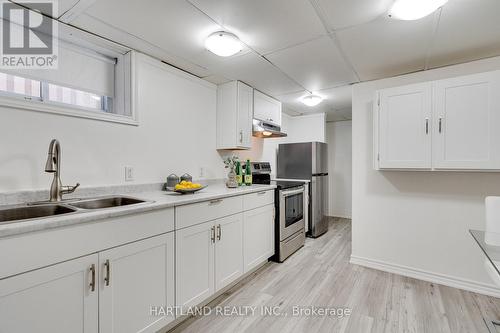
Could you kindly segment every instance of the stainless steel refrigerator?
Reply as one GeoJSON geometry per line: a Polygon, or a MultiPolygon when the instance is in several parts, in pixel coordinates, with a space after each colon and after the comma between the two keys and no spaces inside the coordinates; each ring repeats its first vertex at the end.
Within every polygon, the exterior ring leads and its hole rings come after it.
{"type": "Polygon", "coordinates": [[[318,142],[308,142],[306,143],[300,143],[280,144],[278,147],[277,170],[277,177],[281,179],[302,179],[311,181],[309,188],[309,232],[311,237],[317,237],[325,233],[328,229],[328,220],[326,215],[328,204],[328,161],[327,144],[318,142]]]}

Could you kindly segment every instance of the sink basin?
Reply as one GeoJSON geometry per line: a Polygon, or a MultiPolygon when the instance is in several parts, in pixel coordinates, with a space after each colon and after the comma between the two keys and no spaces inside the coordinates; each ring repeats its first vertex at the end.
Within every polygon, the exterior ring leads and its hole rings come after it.
{"type": "Polygon", "coordinates": [[[53,216],[75,212],[77,210],[72,208],[60,205],[46,205],[42,206],[33,206],[19,207],[4,209],[0,209],[0,223],[12,222],[22,220],[30,219],[53,216]]]}
{"type": "Polygon", "coordinates": [[[117,196],[119,197],[100,198],[98,199],[87,200],[73,203],[70,204],[73,206],[82,209],[99,209],[116,207],[132,205],[146,202],[146,201],[134,198],[117,196]]]}

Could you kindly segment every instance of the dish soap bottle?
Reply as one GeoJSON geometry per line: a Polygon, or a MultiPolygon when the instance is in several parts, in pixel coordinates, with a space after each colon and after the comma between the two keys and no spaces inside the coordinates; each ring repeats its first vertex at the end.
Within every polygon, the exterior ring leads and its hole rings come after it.
{"type": "Polygon", "coordinates": [[[236,178],[238,185],[239,186],[243,185],[243,176],[242,167],[240,161],[237,161],[236,164],[236,178]]]}
{"type": "Polygon", "coordinates": [[[250,161],[248,158],[246,162],[245,173],[245,180],[244,178],[245,185],[249,186],[252,185],[252,175],[251,170],[250,161]]]}

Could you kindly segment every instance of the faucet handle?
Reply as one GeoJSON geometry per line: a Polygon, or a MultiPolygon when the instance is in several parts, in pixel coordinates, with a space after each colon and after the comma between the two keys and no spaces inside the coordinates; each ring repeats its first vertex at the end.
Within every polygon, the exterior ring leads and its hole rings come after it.
{"type": "Polygon", "coordinates": [[[78,183],[74,186],[62,186],[61,189],[61,194],[66,194],[73,193],[80,185],[80,183],[78,183]]]}

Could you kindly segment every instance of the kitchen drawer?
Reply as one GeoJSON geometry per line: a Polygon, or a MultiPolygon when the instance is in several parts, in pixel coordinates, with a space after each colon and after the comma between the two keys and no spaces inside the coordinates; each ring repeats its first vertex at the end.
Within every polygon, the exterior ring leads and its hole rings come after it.
{"type": "Polygon", "coordinates": [[[203,202],[181,206],[175,208],[175,213],[176,229],[180,229],[208,221],[242,212],[243,208],[243,200],[242,196],[235,196],[233,197],[222,198],[203,202]]]}
{"type": "Polygon", "coordinates": [[[274,204],[274,190],[264,190],[262,191],[245,195],[243,201],[243,205],[244,211],[250,210],[270,204],[274,204]]]}

